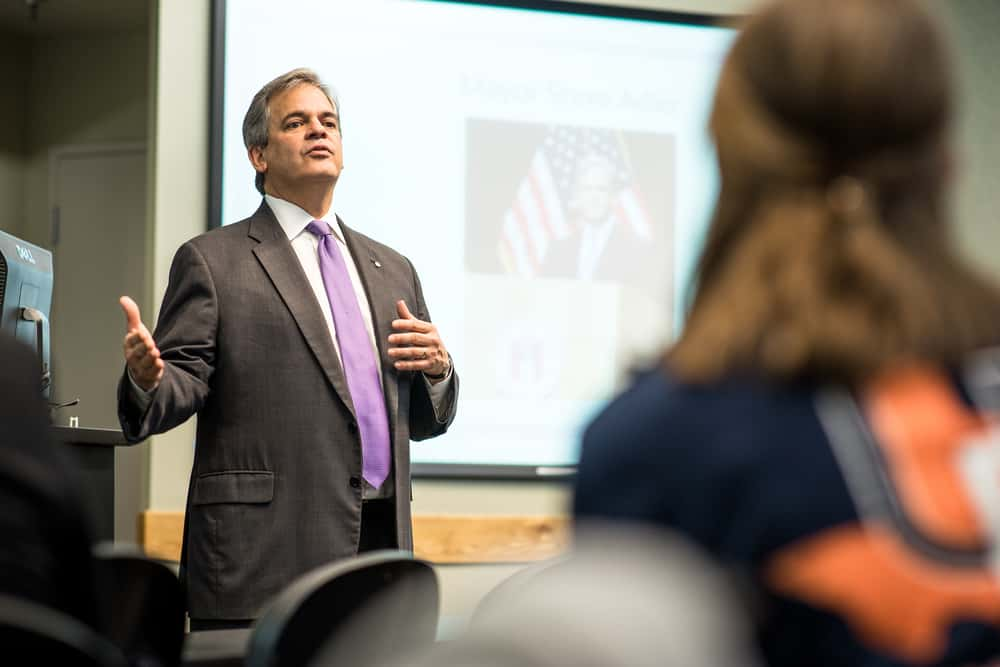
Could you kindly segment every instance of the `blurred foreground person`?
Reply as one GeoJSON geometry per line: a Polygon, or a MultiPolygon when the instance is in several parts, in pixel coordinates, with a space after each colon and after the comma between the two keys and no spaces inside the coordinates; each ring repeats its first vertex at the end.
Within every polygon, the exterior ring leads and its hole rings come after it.
{"type": "Polygon", "coordinates": [[[1000,430],[1000,352],[1000,294],[959,259],[949,239],[944,192],[950,176],[952,99],[950,67],[942,38],[927,11],[914,0],[788,0],[768,5],[749,20],[724,64],[710,121],[721,168],[721,191],[698,272],[696,291],[686,330],[658,369],[643,376],[588,427],[584,440],[575,499],[576,517],[646,521],[679,530],[720,559],[750,571],[761,598],[759,644],[770,665],[983,665],[1000,654],[1000,430]]]}
{"type": "Polygon", "coordinates": [[[578,537],[571,557],[529,568],[502,582],[483,601],[463,634],[451,641],[439,642],[423,655],[403,656],[393,667],[699,667],[703,666],[748,667],[759,664],[753,657],[749,629],[737,601],[735,585],[685,540],[663,531],[608,525],[593,525],[578,537]]]}
{"type": "Polygon", "coordinates": [[[47,606],[72,616],[94,627],[98,627],[97,591],[95,586],[89,525],[82,502],[82,491],[70,458],[50,437],[48,412],[42,396],[40,363],[30,349],[0,334],[0,593],[18,597],[47,606]]]}

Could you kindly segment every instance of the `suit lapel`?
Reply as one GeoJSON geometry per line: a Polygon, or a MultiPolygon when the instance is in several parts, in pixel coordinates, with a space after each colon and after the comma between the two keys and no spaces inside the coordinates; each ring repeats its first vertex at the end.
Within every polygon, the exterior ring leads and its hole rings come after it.
{"type": "Polygon", "coordinates": [[[350,228],[338,218],[345,240],[359,274],[369,303],[381,370],[382,380],[390,423],[390,432],[395,433],[395,420],[398,413],[398,374],[387,352],[388,343],[387,338],[392,331],[391,322],[396,318],[395,295],[396,291],[386,278],[383,265],[387,258],[382,257],[366,238],[350,228]]]}
{"type": "Polygon", "coordinates": [[[251,219],[248,235],[260,243],[253,248],[253,252],[291,313],[308,345],[337,394],[354,416],[354,408],[340,361],[330,336],[329,329],[299,261],[289,241],[267,205],[263,203],[251,219]]]}

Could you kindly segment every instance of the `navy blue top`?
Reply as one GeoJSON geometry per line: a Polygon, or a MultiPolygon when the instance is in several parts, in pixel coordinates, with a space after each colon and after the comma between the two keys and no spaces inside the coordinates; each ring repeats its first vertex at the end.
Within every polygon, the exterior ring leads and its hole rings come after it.
{"type": "Polygon", "coordinates": [[[860,639],[853,625],[839,612],[772,589],[762,572],[776,557],[806,540],[839,528],[861,525],[861,520],[837,458],[816,411],[816,392],[811,387],[773,386],[755,381],[730,381],[701,386],[681,384],[659,370],[644,374],[593,421],[584,434],[574,505],[576,517],[647,522],[679,531],[727,564],[749,571],[760,592],[764,607],[759,610],[761,650],[769,665],[830,665],[879,666],[920,664],[969,665],[1000,653],[1000,634],[995,626],[960,618],[948,619],[942,632],[948,647],[922,662],[890,647],[869,645],[860,639]]]}

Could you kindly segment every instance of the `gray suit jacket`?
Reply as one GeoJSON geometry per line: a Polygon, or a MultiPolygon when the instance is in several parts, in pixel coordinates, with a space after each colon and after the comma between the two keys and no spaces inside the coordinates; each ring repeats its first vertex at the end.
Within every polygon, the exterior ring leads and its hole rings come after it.
{"type": "MultiPolygon", "coordinates": [[[[254,619],[268,599],[297,576],[325,562],[354,555],[359,545],[362,496],[360,438],[348,387],[325,320],[293,248],[266,203],[251,218],[204,234],[184,244],[175,256],[154,336],[166,365],[163,379],[144,415],[138,413],[123,375],[119,388],[119,415],[126,438],[135,442],[178,425],[198,412],[197,443],[187,502],[181,565],[191,617],[210,619],[254,619]]],[[[401,548],[412,549],[409,442],[443,434],[454,418],[458,387],[455,373],[441,415],[435,415],[425,383],[417,373],[396,371],[385,350],[397,299],[404,299],[419,319],[430,320],[416,271],[404,256],[342,225],[345,237],[368,296],[379,351],[392,440],[398,542],[401,548]]]]}

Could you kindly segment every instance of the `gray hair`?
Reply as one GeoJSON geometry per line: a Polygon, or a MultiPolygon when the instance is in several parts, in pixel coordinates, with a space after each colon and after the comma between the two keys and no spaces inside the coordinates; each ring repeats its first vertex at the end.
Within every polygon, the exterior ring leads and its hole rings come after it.
{"type": "MultiPolygon", "coordinates": [[[[277,95],[300,85],[311,85],[322,91],[333,106],[339,123],[340,106],[336,96],[312,69],[298,68],[281,75],[267,83],[255,94],[245,115],[242,127],[243,139],[246,148],[256,147],[261,148],[268,146],[268,135],[271,99],[277,95]]],[[[255,185],[259,193],[264,194],[265,173],[256,172],[255,185]]]]}

